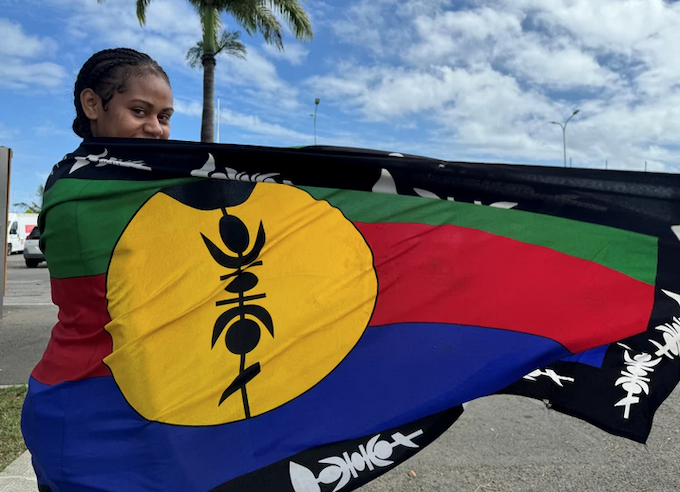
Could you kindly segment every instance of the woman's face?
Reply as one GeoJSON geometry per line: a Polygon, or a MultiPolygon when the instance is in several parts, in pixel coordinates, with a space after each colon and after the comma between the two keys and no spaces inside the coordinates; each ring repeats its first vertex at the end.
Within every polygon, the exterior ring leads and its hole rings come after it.
{"type": "Polygon", "coordinates": [[[125,91],[121,93],[116,91],[104,110],[101,99],[92,89],[85,89],[80,96],[85,114],[90,120],[91,130],[94,137],[147,138],[168,139],[170,135],[170,119],[173,113],[173,97],[171,89],[165,79],[156,75],[149,74],[141,76],[131,77],[127,82],[125,91]]]}

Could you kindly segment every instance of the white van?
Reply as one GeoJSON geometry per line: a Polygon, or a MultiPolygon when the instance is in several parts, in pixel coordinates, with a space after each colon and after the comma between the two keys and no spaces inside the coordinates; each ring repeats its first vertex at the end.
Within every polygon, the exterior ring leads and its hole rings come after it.
{"type": "Polygon", "coordinates": [[[14,213],[10,212],[8,215],[7,238],[7,254],[18,253],[23,251],[26,238],[37,224],[38,218],[38,214],[34,213],[14,213]]]}

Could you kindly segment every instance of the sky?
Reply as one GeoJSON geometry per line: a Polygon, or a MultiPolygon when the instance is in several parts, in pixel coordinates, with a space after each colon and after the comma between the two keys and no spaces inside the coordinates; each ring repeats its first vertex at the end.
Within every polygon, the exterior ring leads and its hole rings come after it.
{"type": "MultiPolygon", "coordinates": [[[[553,121],[563,122],[578,109],[566,128],[568,159],[573,167],[680,173],[680,3],[660,0],[302,0],[311,20],[315,38],[300,44],[289,31],[284,31],[284,52],[265,44],[261,35],[241,36],[248,51],[245,61],[220,55],[216,67],[216,94],[220,102],[220,142],[283,147],[314,144],[314,99],[319,98],[316,121],[317,144],[359,147],[423,155],[453,161],[518,163],[563,166],[563,132],[553,121]]],[[[161,64],[171,79],[175,100],[171,139],[199,141],[202,97],[202,70],[188,67],[185,54],[201,37],[199,19],[186,0],[153,0],[148,7],[146,26],[138,25],[134,0],[0,0],[0,145],[14,149],[10,203],[34,201],[52,166],[81,142],[70,129],[74,117],[73,86],[80,67],[94,53],[104,48],[130,47],[147,53],[161,64]]],[[[225,28],[240,30],[230,17],[223,18],[225,28]]]]}

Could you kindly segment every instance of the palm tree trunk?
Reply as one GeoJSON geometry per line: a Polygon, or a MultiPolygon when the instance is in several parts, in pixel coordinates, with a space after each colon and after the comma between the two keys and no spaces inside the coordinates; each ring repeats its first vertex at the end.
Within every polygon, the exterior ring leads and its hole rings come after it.
{"type": "Polygon", "coordinates": [[[209,5],[213,2],[208,0],[204,13],[203,26],[203,52],[202,62],[204,75],[203,80],[203,106],[201,132],[201,142],[210,143],[214,143],[214,126],[215,74],[216,61],[215,57],[216,45],[215,47],[216,35],[215,28],[217,12],[214,8],[209,5]]]}
{"type": "Polygon", "coordinates": [[[210,143],[214,143],[214,124],[215,116],[214,112],[215,84],[215,70],[216,62],[214,54],[203,54],[202,62],[203,66],[203,106],[201,132],[201,142],[210,143]]]}

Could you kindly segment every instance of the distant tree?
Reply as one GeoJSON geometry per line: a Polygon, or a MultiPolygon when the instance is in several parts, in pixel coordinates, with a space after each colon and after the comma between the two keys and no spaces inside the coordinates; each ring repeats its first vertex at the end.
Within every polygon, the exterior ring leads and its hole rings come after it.
{"type": "Polygon", "coordinates": [[[12,206],[19,208],[22,212],[27,213],[40,213],[42,209],[42,205],[44,190],[44,186],[40,185],[37,190],[37,194],[39,198],[39,204],[32,200],[30,203],[22,202],[16,203],[12,206]]]}
{"type": "MultiPolygon", "coordinates": [[[[190,49],[187,56],[190,65],[198,66],[199,59],[204,71],[203,84],[203,105],[201,135],[201,142],[213,142],[215,130],[214,104],[215,100],[215,77],[216,55],[221,52],[242,58],[246,55],[245,47],[240,43],[238,33],[221,31],[221,14],[228,14],[250,35],[260,31],[266,42],[283,50],[282,27],[275,14],[283,18],[297,39],[308,40],[313,37],[311,24],[305,11],[297,0],[188,0],[198,13],[202,24],[202,41],[190,49]]],[[[136,0],[137,17],[142,26],[146,21],[146,9],[152,0],[136,0]]]]}

